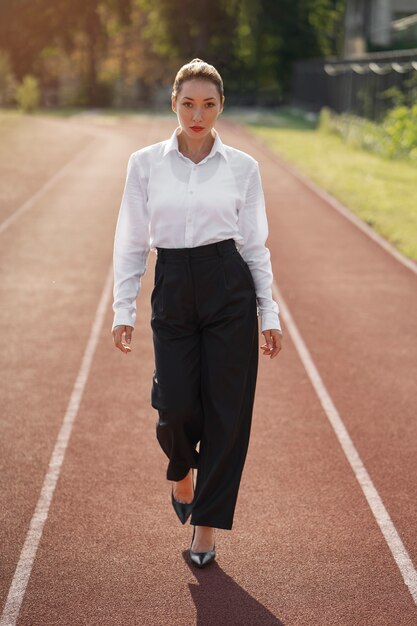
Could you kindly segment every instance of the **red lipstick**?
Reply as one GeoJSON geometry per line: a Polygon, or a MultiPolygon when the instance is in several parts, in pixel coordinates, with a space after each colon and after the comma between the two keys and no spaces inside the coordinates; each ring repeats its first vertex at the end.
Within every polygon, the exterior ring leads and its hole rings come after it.
{"type": "Polygon", "coordinates": [[[192,126],[194,127],[190,127],[193,131],[198,132],[199,132],[204,129],[204,127],[198,126],[192,126]]]}

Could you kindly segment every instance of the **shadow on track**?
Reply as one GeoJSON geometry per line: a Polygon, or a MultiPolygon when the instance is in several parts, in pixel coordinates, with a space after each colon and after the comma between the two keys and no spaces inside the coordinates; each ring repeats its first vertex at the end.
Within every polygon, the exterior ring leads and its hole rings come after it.
{"type": "Polygon", "coordinates": [[[183,557],[199,584],[190,584],[190,593],[197,610],[196,626],[230,626],[234,624],[241,624],[261,626],[285,626],[283,622],[278,619],[265,607],[252,597],[229,576],[222,570],[216,561],[205,568],[198,569],[189,562],[188,549],[182,552],[183,557]]]}

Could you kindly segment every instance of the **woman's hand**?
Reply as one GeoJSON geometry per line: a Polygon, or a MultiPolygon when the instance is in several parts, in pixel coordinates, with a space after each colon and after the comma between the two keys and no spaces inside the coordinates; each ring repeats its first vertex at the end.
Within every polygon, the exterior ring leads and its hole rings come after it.
{"type": "Polygon", "coordinates": [[[278,354],[282,348],[282,337],[278,330],[273,329],[261,331],[264,336],[266,343],[260,347],[264,350],[263,355],[266,356],[270,356],[271,359],[278,355],[278,354]]]}
{"type": "Polygon", "coordinates": [[[125,353],[128,353],[132,351],[132,349],[129,344],[131,343],[133,327],[124,325],[119,325],[114,327],[112,333],[115,347],[125,353]],[[123,341],[122,336],[125,335],[125,341],[123,341]]]}

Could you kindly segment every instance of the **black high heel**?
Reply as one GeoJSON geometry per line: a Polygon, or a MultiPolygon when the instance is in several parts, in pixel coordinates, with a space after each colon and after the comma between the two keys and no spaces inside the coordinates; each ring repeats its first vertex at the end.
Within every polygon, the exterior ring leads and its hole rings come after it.
{"type": "Polygon", "coordinates": [[[206,566],[214,560],[216,556],[215,545],[215,539],[214,542],[213,549],[208,551],[202,552],[196,552],[192,550],[192,546],[195,534],[196,525],[194,525],[194,528],[191,542],[189,552],[190,559],[192,563],[201,568],[206,566]]]}
{"type": "MultiPolygon", "coordinates": [[[[185,524],[190,515],[191,515],[194,503],[194,497],[192,503],[183,503],[175,499],[173,493],[173,486],[172,484],[171,501],[174,509],[176,513],[182,524],[185,524]]],[[[194,483],[194,468],[191,468],[192,472],[192,477],[193,489],[195,488],[194,483]]]]}

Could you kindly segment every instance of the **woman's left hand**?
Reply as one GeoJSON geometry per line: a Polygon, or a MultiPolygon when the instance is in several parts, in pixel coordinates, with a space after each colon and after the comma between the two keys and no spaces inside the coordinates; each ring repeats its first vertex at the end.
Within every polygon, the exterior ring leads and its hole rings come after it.
{"type": "Polygon", "coordinates": [[[271,359],[278,355],[282,348],[282,337],[278,330],[273,329],[261,331],[264,336],[266,343],[260,346],[263,351],[264,349],[263,356],[270,356],[271,359]]]}

